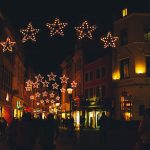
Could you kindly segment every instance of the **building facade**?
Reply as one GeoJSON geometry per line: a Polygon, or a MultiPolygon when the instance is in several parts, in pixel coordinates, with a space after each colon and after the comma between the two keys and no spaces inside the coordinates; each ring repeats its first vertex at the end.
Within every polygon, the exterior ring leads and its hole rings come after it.
{"type": "MultiPolygon", "coordinates": [[[[91,60],[93,61],[91,62],[86,62],[86,55],[84,52],[84,50],[79,48],[79,49],[75,50],[75,52],[64,60],[61,65],[63,76],[64,74],[69,78],[69,82],[73,81],[77,82],[77,87],[73,89],[72,97],[72,101],[76,104],[75,107],[71,104],[72,110],[72,115],[74,118],[75,123],[76,127],[80,127],[80,121],[84,119],[84,125],[85,127],[98,128],[98,124],[97,122],[101,115],[102,111],[105,111],[110,112],[110,109],[112,105],[112,89],[111,91],[112,85],[111,66],[111,51],[109,54],[102,57],[98,57],[98,59],[91,60]]],[[[66,113],[70,111],[70,105],[69,96],[66,91],[65,93],[62,93],[62,112],[66,112],[66,113]]],[[[67,84],[66,87],[67,89],[67,84]]]]}
{"type": "Polygon", "coordinates": [[[86,105],[81,105],[82,111],[84,112],[85,122],[86,127],[97,128],[98,126],[98,121],[101,116],[103,110],[109,113],[110,114],[112,110],[112,103],[113,99],[112,94],[112,83],[111,70],[112,72],[111,65],[111,54],[110,54],[106,56],[104,56],[90,63],[84,65],[84,95],[85,99],[84,100],[86,105]]]}
{"type": "MultiPolygon", "coordinates": [[[[8,124],[9,123],[11,122],[12,114],[12,98],[13,96],[12,91],[12,87],[13,69],[13,61],[14,53],[12,53],[7,51],[3,52],[3,47],[4,46],[0,45],[0,117],[4,117],[8,124]]],[[[12,41],[15,41],[15,39],[9,27],[7,22],[4,17],[0,14],[0,41],[5,41],[8,36],[12,41]]]]}
{"type": "Polygon", "coordinates": [[[114,22],[114,31],[115,35],[119,37],[119,42],[117,48],[113,51],[112,64],[112,74],[114,91],[115,103],[115,111],[116,119],[131,120],[139,120],[143,116],[145,108],[150,107],[150,93],[149,95],[150,87],[150,18],[150,14],[135,13],[128,15],[124,15],[124,17],[114,22]]]}

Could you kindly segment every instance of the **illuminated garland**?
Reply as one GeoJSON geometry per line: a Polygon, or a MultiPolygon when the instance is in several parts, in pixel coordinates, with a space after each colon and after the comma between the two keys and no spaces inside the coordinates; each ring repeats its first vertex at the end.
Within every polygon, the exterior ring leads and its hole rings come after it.
{"type": "Polygon", "coordinates": [[[56,75],[52,72],[51,71],[50,75],[47,75],[49,79],[49,81],[55,81],[55,79],[57,75],[56,75]]]}
{"type": "Polygon", "coordinates": [[[35,37],[36,35],[39,31],[39,29],[34,29],[31,23],[30,21],[26,29],[21,29],[20,31],[24,36],[22,40],[23,43],[27,41],[28,40],[33,40],[31,41],[36,42],[36,38],[35,37]]]}
{"type": "Polygon", "coordinates": [[[58,89],[59,85],[55,82],[56,83],[52,84],[53,89],[58,89]]]}
{"type": "Polygon", "coordinates": [[[73,88],[76,88],[77,84],[74,80],[71,84],[72,89],[73,88]]]}
{"type": "Polygon", "coordinates": [[[68,24],[69,23],[65,23],[59,22],[61,21],[57,18],[55,19],[53,24],[47,23],[46,25],[50,30],[50,34],[51,38],[52,36],[57,35],[64,36],[63,30],[68,24]]]}
{"type": "Polygon", "coordinates": [[[95,24],[94,26],[89,26],[88,22],[86,21],[84,21],[81,26],[77,27],[75,27],[76,33],[77,31],[78,38],[79,40],[84,38],[85,37],[90,38],[88,39],[92,39],[92,33],[96,28],[95,24]]]}
{"type": "Polygon", "coordinates": [[[60,76],[61,83],[66,84],[67,84],[67,80],[70,79],[64,75],[61,77],[60,76]]]}
{"type": "Polygon", "coordinates": [[[110,47],[114,47],[112,48],[116,47],[115,43],[118,39],[118,37],[113,37],[111,33],[112,32],[108,32],[106,37],[102,37],[101,40],[102,41],[104,42],[104,48],[110,47]]]}
{"type": "Polygon", "coordinates": [[[12,52],[12,45],[13,47],[16,42],[12,42],[9,37],[7,37],[5,42],[0,42],[0,45],[4,46],[3,47],[3,52],[8,51],[12,52]]]}

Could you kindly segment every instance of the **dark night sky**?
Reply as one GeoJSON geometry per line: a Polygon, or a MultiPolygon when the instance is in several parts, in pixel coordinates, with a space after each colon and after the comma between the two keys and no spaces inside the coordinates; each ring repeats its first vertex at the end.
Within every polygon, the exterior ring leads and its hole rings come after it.
{"type": "Polygon", "coordinates": [[[88,20],[91,25],[97,25],[98,29],[94,33],[94,40],[92,41],[88,40],[87,49],[94,52],[94,49],[100,52],[101,44],[99,43],[99,39],[103,34],[112,29],[112,22],[118,17],[120,12],[123,7],[129,6],[132,11],[137,11],[150,10],[150,4],[149,0],[129,0],[122,2],[120,2],[124,0],[104,0],[106,1],[100,0],[95,1],[75,0],[70,0],[69,2],[66,0],[45,0],[37,2],[37,0],[0,0],[0,9],[9,22],[18,33],[19,37],[22,34],[17,31],[22,28],[26,28],[29,21],[32,21],[33,27],[41,29],[37,37],[37,42],[35,43],[31,42],[27,42],[23,44],[24,49],[25,53],[25,63],[32,66],[33,69],[38,73],[48,73],[52,71],[55,72],[59,72],[60,68],[60,64],[64,58],[73,52],[75,48],[75,44],[77,40],[76,34],[74,28],[75,26],[79,26],[84,19],[88,20]],[[50,38],[48,28],[44,25],[48,22],[52,23],[56,16],[63,22],[68,22],[68,26],[64,29],[65,37],[56,37],[50,38]]]}

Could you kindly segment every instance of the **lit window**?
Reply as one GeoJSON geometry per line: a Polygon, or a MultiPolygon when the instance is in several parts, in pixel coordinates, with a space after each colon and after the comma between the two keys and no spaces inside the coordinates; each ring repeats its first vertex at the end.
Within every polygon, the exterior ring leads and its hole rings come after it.
{"type": "Polygon", "coordinates": [[[126,8],[122,10],[122,15],[123,17],[127,16],[127,8],[126,8]]]}
{"type": "Polygon", "coordinates": [[[121,79],[129,78],[129,58],[125,59],[124,59],[120,61],[120,69],[121,79]]]}
{"type": "Polygon", "coordinates": [[[150,41],[150,24],[146,24],[144,27],[144,40],[146,41],[150,41]]]}

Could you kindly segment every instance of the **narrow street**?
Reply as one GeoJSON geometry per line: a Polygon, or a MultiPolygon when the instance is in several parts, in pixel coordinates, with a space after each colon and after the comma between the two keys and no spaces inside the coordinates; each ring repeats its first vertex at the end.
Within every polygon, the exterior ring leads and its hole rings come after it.
{"type": "MultiPolygon", "coordinates": [[[[127,130],[120,130],[110,131],[109,134],[108,140],[106,144],[100,142],[98,130],[94,130],[90,129],[91,130],[84,130],[82,134],[83,135],[79,135],[79,132],[76,132],[76,138],[72,138],[68,137],[66,130],[61,130],[61,131],[56,143],[56,150],[100,150],[98,149],[105,150],[133,150],[134,143],[136,142],[136,136],[137,136],[135,131],[127,130]]],[[[6,139],[1,140],[0,145],[0,149],[3,150],[8,150],[8,147],[6,143],[6,139]]],[[[34,147],[37,150],[41,150],[40,147],[39,148],[38,145],[34,147]]]]}

